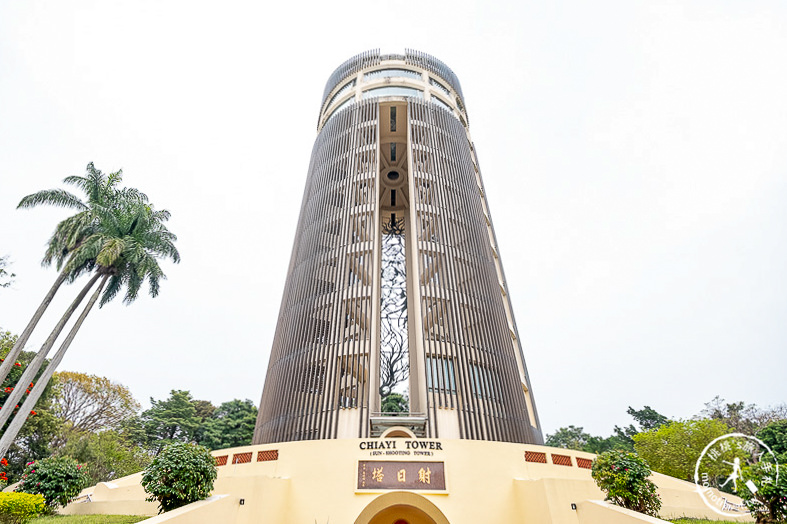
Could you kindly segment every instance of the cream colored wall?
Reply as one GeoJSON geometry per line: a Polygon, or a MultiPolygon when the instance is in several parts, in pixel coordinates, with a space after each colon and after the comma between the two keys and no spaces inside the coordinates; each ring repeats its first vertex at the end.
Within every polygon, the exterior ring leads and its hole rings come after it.
{"type": "MultiPolygon", "coordinates": [[[[431,455],[396,455],[376,454],[377,450],[360,449],[363,442],[381,442],[381,438],[294,442],[238,448],[214,452],[215,456],[227,455],[229,464],[220,467],[213,494],[226,496],[213,501],[200,503],[146,522],[184,524],[210,522],[225,522],[229,524],[354,522],[371,501],[392,490],[366,491],[356,490],[358,460],[409,461],[441,461],[445,463],[446,492],[411,491],[433,503],[452,524],[485,522],[492,523],[526,522],[564,524],[584,524],[590,522],[618,522],[611,520],[592,520],[601,510],[595,507],[586,510],[586,516],[570,507],[573,502],[581,508],[584,501],[604,498],[592,480],[589,469],[577,468],[576,457],[592,459],[592,454],[539,446],[494,442],[442,439],[418,439],[417,442],[440,443],[441,450],[430,450],[431,455]],[[564,454],[572,456],[572,466],[565,466],[524,462],[524,451],[564,454]],[[257,451],[278,449],[279,460],[256,463],[257,451]],[[231,464],[234,454],[253,451],[252,463],[231,464]]],[[[140,476],[134,475],[93,489],[92,502],[67,506],[64,513],[134,513],[146,495],[139,484],[140,476]]],[[[715,516],[701,501],[693,484],[655,474],[654,480],[661,488],[666,510],[672,515],[715,516]]],[[[384,439],[396,442],[397,451],[408,451],[406,444],[416,439],[384,439]]]]}
{"type": "Polygon", "coordinates": [[[653,524],[665,524],[667,521],[641,514],[633,511],[618,507],[600,500],[587,500],[578,504],[577,513],[580,524],[594,524],[598,523],[611,524],[636,524],[640,523],[653,524]]]}

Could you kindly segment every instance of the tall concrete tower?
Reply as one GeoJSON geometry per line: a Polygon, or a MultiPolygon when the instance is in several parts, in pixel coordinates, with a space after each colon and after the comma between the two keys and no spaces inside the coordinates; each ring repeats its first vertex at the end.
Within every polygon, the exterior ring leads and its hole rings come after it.
{"type": "Polygon", "coordinates": [[[331,75],[325,89],[301,211],[254,436],[254,444],[300,440],[410,435],[541,444],[543,439],[488,206],[459,81],[447,66],[428,54],[406,49],[404,54],[381,54],[377,49],[350,58],[331,75]]]}

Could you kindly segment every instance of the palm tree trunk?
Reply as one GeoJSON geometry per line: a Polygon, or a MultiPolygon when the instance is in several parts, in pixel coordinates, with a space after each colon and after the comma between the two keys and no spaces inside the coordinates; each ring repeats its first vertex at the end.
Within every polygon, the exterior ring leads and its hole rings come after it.
{"type": "Polygon", "coordinates": [[[16,360],[43,314],[50,304],[59,288],[66,279],[67,275],[67,270],[65,267],[58,276],[54,284],[49,291],[24,330],[18,338],[12,349],[6,356],[4,361],[0,366],[0,385],[5,380],[16,360]]]}
{"type": "Polygon", "coordinates": [[[101,275],[97,272],[90,280],[71,304],[51,333],[40,350],[28,365],[0,411],[0,430],[4,426],[27,388],[26,385],[31,383],[42,366],[45,358],[68,321],[88,292],[101,275]]]}
{"type": "MultiPolygon", "coordinates": [[[[44,390],[87,316],[97,300],[109,276],[107,273],[102,279],[100,284],[89,300],[76,322],[23,404],[9,426],[0,438],[0,458],[5,455],[44,390]]],[[[100,274],[98,273],[91,281],[90,286],[100,274]]]]}

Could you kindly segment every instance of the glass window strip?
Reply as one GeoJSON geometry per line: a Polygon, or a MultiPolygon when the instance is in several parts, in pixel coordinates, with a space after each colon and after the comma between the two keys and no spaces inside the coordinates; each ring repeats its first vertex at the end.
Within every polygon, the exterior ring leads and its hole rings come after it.
{"type": "Polygon", "coordinates": [[[336,107],[331,113],[326,120],[326,123],[330,120],[335,116],[343,109],[355,102],[355,98],[350,98],[336,107]]]}
{"type": "Polygon", "coordinates": [[[453,109],[448,104],[438,97],[436,96],[432,96],[430,100],[431,102],[444,109],[453,114],[453,109]]]}
{"type": "Polygon", "coordinates": [[[381,69],[368,72],[364,74],[364,81],[380,78],[402,77],[406,77],[418,79],[422,79],[421,73],[411,70],[400,68],[387,68],[385,69],[381,69]]]}
{"type": "Polygon", "coordinates": [[[439,82],[433,78],[430,77],[430,85],[436,87],[446,94],[446,95],[450,96],[450,92],[449,89],[439,82]]]}
{"type": "Polygon", "coordinates": [[[402,86],[385,86],[383,87],[373,88],[363,92],[362,97],[364,100],[372,98],[387,96],[399,96],[419,98],[423,98],[423,92],[420,90],[415,88],[402,86]]]}
{"type": "Polygon", "coordinates": [[[338,90],[330,100],[326,106],[326,108],[330,107],[333,103],[349,90],[355,86],[355,80],[353,79],[338,90]]]}

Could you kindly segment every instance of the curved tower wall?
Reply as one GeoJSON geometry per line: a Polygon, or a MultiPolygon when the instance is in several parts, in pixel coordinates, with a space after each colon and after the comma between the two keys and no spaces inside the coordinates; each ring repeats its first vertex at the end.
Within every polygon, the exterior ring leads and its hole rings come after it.
{"type": "Polygon", "coordinates": [[[542,436],[472,141],[459,80],[445,64],[424,53],[409,50],[403,55],[382,55],[376,50],[355,56],[337,68],[326,86],[298,226],[254,437],[254,444],[307,439],[374,437],[396,425],[420,436],[542,443],[542,436]],[[388,393],[404,392],[410,400],[403,413],[386,413],[388,393]]]}

